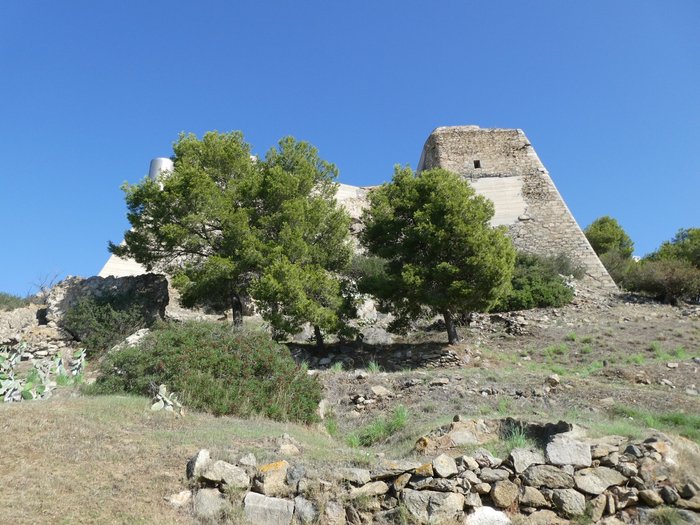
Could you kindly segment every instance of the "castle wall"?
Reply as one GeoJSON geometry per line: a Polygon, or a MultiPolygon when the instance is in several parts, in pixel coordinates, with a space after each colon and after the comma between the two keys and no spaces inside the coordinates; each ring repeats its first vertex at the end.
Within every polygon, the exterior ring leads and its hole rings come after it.
{"type": "Polygon", "coordinates": [[[417,171],[438,167],[450,170],[463,176],[470,182],[478,193],[494,201],[496,213],[491,224],[507,226],[511,237],[517,249],[529,253],[548,256],[555,256],[563,253],[585,268],[587,282],[603,291],[617,291],[616,286],[590,245],[565,203],[529,141],[522,130],[510,129],[482,129],[476,126],[438,127],[427,139],[417,171]]]}

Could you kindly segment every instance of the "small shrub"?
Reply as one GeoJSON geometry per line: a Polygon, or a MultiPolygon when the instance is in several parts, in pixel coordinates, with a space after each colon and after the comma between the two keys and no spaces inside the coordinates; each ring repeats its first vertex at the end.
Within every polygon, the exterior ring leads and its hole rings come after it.
{"type": "Polygon", "coordinates": [[[503,311],[522,310],[543,307],[558,307],[569,303],[573,297],[573,291],[565,282],[561,275],[570,275],[566,270],[570,271],[574,270],[565,262],[567,258],[545,258],[533,255],[519,254],[516,260],[516,264],[511,282],[511,289],[506,296],[502,297],[493,309],[495,311],[503,311]]]}
{"type": "Polygon", "coordinates": [[[332,437],[337,437],[339,431],[339,427],[335,416],[331,414],[326,416],[324,420],[324,425],[328,434],[332,437]]]}
{"type": "Polygon", "coordinates": [[[676,304],[680,301],[689,301],[696,302],[700,301],[700,270],[689,262],[684,260],[663,259],[661,260],[647,260],[635,265],[629,273],[626,282],[626,287],[631,291],[640,293],[670,304],[676,304]]]}
{"type": "Polygon", "coordinates": [[[616,250],[604,253],[599,256],[601,262],[605,267],[611,277],[617,285],[626,288],[629,274],[637,264],[632,258],[625,255],[616,250]]]}
{"type": "Polygon", "coordinates": [[[577,334],[574,332],[570,332],[565,336],[566,341],[575,342],[577,339],[577,334]]]}
{"type": "Polygon", "coordinates": [[[331,371],[335,373],[343,372],[344,368],[343,362],[339,361],[333,364],[329,369],[331,371]]]}
{"type": "Polygon", "coordinates": [[[98,354],[110,348],[138,330],[151,324],[144,316],[139,305],[131,303],[126,297],[87,298],[83,299],[66,312],[64,319],[64,328],[82,342],[89,355],[98,354]]]}
{"type": "Polygon", "coordinates": [[[637,353],[629,356],[625,359],[625,362],[629,364],[633,364],[640,365],[644,364],[646,360],[644,355],[640,354],[641,353],[637,353]]]}
{"type": "Polygon", "coordinates": [[[408,411],[403,405],[399,405],[393,412],[389,418],[379,418],[362,428],[356,433],[349,436],[347,441],[349,446],[360,446],[369,447],[376,443],[384,441],[406,426],[409,416],[408,411]]]}
{"type": "Polygon", "coordinates": [[[382,371],[381,367],[378,363],[374,361],[370,361],[367,366],[367,371],[371,373],[378,373],[382,371]]]}
{"type": "Polygon", "coordinates": [[[148,396],[153,394],[153,385],[165,384],[180,395],[180,399],[188,408],[210,412],[219,415],[231,414],[245,417],[258,414],[277,420],[289,420],[310,423],[318,420],[316,409],[321,398],[322,388],[318,380],[296,364],[288,349],[272,340],[268,334],[261,331],[249,331],[215,323],[193,322],[180,324],[164,324],[156,327],[142,342],[139,348],[127,348],[106,354],[100,368],[100,376],[94,385],[85,389],[87,393],[130,393],[148,396]]]}
{"type": "Polygon", "coordinates": [[[24,298],[8,293],[4,292],[0,292],[0,311],[9,311],[26,306],[30,303],[29,299],[24,298]]]}
{"type": "Polygon", "coordinates": [[[649,515],[649,523],[656,525],[685,525],[688,523],[678,509],[671,507],[659,507],[651,511],[649,515]]]}
{"type": "Polygon", "coordinates": [[[503,450],[499,451],[504,455],[508,455],[513,450],[517,448],[527,448],[536,446],[536,441],[527,435],[527,434],[523,428],[519,426],[514,426],[509,429],[506,432],[502,437],[503,450]]]}
{"type": "Polygon", "coordinates": [[[552,361],[558,357],[564,357],[569,353],[569,349],[567,345],[563,343],[552,345],[543,350],[544,356],[548,361],[552,361]]]}
{"type": "Polygon", "coordinates": [[[501,397],[498,402],[497,411],[500,415],[504,416],[508,414],[510,412],[511,406],[511,401],[509,398],[501,397]]]}

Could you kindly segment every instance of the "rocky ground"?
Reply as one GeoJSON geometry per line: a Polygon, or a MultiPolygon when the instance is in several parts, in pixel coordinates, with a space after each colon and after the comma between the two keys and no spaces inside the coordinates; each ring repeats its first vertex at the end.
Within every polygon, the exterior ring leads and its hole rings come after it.
{"type": "MultiPolygon", "coordinates": [[[[565,495],[580,507],[580,496],[568,492],[555,495],[554,490],[577,490],[589,503],[603,493],[619,500],[631,486],[642,511],[605,513],[633,523],[651,522],[649,501],[669,505],[661,491],[667,485],[677,492],[695,490],[684,485],[700,476],[700,461],[687,461],[687,479],[672,483],[656,479],[632,482],[631,470],[599,495],[577,489],[576,478],[582,468],[617,468],[608,457],[611,453],[625,454],[627,445],[644,446],[642,457],[627,458],[632,462],[654,455],[643,442],[652,434],[649,425],[665,433],[674,444],[678,433],[700,442],[700,306],[672,307],[625,296],[600,298],[581,292],[567,308],[471,316],[460,329],[464,342],[449,347],[439,322],[404,336],[391,335],[370,324],[365,342],[330,345],[322,355],[309,345],[295,343],[290,349],[325,384],[324,425],[314,430],[290,431],[298,441],[279,442],[283,429],[275,427],[244,437],[237,429],[228,440],[216,432],[188,430],[188,415],[174,424],[193,439],[179,437],[181,446],[165,450],[161,440],[164,422],[141,419],[138,409],[129,415],[141,433],[128,432],[128,451],[110,441],[115,461],[140,461],[137,449],[153,450],[160,463],[148,466],[150,474],[163,482],[150,500],[162,515],[136,519],[147,510],[133,510],[130,522],[186,522],[192,518],[192,499],[179,511],[161,498],[193,487],[176,467],[197,449],[210,447],[245,472],[254,495],[277,497],[254,488],[258,470],[238,464],[246,452],[255,452],[259,461],[287,460],[289,470],[299,466],[340,490],[345,502],[351,492],[370,485],[360,499],[370,510],[354,504],[357,516],[338,511],[338,522],[369,523],[372,516],[421,521],[422,512],[440,508],[444,495],[426,499],[420,491],[456,494],[473,502],[477,493],[481,503],[509,513],[513,521],[541,512],[542,523],[586,523],[579,516],[563,511],[565,495]],[[575,484],[565,487],[544,487],[545,506],[523,506],[525,487],[543,488],[526,482],[507,452],[499,426],[510,417],[524,424],[546,424],[563,420],[582,429],[588,442],[617,434],[626,440],[613,446],[620,448],[568,472],[575,484]],[[352,437],[377,421],[389,419],[400,408],[405,410],[406,425],[368,447],[353,448],[352,437]],[[484,447],[502,460],[508,476],[485,482],[467,459],[484,447]],[[457,474],[427,476],[418,467],[432,462],[443,453],[457,462],[457,474]],[[388,461],[409,461],[415,464],[390,479],[375,475],[376,464],[388,461]],[[365,483],[334,479],[337,469],[362,467],[373,476],[365,483]],[[396,477],[410,473],[400,492],[395,489],[396,477]],[[518,504],[502,505],[516,490],[518,504]],[[482,482],[491,486],[482,494],[475,488],[482,482]],[[470,479],[469,490],[464,487],[464,478],[470,479]],[[500,481],[498,494],[490,493],[500,481]]],[[[38,358],[71,352],[77,347],[68,335],[53,325],[40,324],[40,310],[34,306],[0,316],[0,333],[6,342],[27,341],[27,354],[38,358]]],[[[76,390],[57,390],[54,399],[45,401],[47,409],[12,407],[2,433],[22,434],[22,426],[12,423],[29,411],[46,427],[61,429],[61,421],[54,421],[51,406],[59,407],[64,416],[73,404],[82,402],[76,390]]],[[[10,489],[4,496],[11,503],[14,486],[19,494],[28,481],[10,462],[3,465],[10,489]]],[[[52,461],[29,447],[2,451],[5,458],[19,454],[24,465],[52,461]]],[[[100,429],[106,420],[81,413],[87,428],[100,429]]],[[[245,428],[249,423],[223,418],[215,424],[245,428]]],[[[35,521],[43,515],[39,512],[12,515],[17,519],[35,521]]],[[[222,481],[198,482],[202,489],[222,489],[222,481]]],[[[118,497],[127,497],[132,486],[115,484],[118,497]]],[[[288,501],[307,496],[298,490],[284,493],[288,501]]],[[[316,509],[315,519],[324,524],[332,522],[316,509]]],[[[266,503],[252,495],[250,509],[266,503]]],[[[101,469],[120,471],[121,467],[106,462],[101,469]]],[[[229,512],[229,521],[244,520],[243,515],[229,512]]],[[[73,438],[90,441],[98,438],[83,435],[73,438]]],[[[320,483],[319,491],[335,493],[320,483]]],[[[697,512],[692,505],[682,512],[697,512]]],[[[683,515],[688,524],[693,515],[683,515]]]]}

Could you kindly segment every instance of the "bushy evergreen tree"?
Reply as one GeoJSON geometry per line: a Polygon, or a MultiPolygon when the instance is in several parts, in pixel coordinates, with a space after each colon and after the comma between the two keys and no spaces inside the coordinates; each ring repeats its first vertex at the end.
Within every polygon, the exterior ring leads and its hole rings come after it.
{"type": "Polygon", "coordinates": [[[386,261],[384,274],[373,282],[373,293],[390,305],[400,324],[416,318],[427,309],[430,313],[443,315],[446,324],[449,343],[459,341],[454,316],[463,312],[488,310],[509,287],[515,258],[515,251],[503,228],[493,228],[488,224],[494,213],[493,204],[485,198],[477,195],[466,181],[454,173],[441,169],[433,169],[416,174],[409,168],[396,167],[392,181],[369,193],[370,206],[363,215],[364,228],[360,239],[370,254],[386,261]]]}
{"type": "Polygon", "coordinates": [[[587,238],[594,250],[599,256],[608,252],[615,251],[625,258],[631,258],[633,252],[634,244],[629,236],[620,225],[617,220],[609,216],[603,216],[593,221],[584,231],[587,238]]]}
{"type": "Polygon", "coordinates": [[[173,282],[182,293],[183,304],[191,306],[202,303],[226,304],[233,310],[234,322],[241,319],[244,296],[249,295],[256,299],[263,316],[280,332],[295,332],[305,321],[314,324],[318,342],[322,345],[322,332],[336,330],[339,325],[338,308],[342,301],[337,273],[347,265],[351,252],[349,241],[349,216],[335,201],[337,170],[335,166],[321,159],[313,146],[287,136],[260,161],[251,156],[251,150],[240,132],[222,133],[208,132],[201,140],[191,134],[182,134],[174,145],[174,170],[156,180],[145,179],[140,184],[124,186],[132,229],[125,234],[125,243],[120,246],[110,244],[111,253],[132,258],[150,268],[164,266],[174,277],[173,282]]]}

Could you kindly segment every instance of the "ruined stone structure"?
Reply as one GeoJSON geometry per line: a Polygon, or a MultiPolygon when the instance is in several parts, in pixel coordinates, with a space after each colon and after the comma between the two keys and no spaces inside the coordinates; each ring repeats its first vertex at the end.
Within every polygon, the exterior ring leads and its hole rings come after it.
{"type": "Polygon", "coordinates": [[[518,129],[483,129],[476,126],[439,127],[427,138],[418,166],[418,171],[439,167],[458,173],[468,180],[478,193],[492,200],[495,206],[495,214],[492,225],[506,225],[517,249],[529,253],[548,256],[555,256],[563,253],[585,268],[587,283],[602,291],[617,291],[615,285],[564,202],[549,175],[523,131],[518,129]]]}
{"type": "MultiPolygon", "coordinates": [[[[496,212],[491,224],[507,226],[516,248],[527,253],[554,256],[564,253],[586,269],[586,284],[601,292],[615,292],[617,288],[588,242],[585,236],[565,204],[550,177],[523,131],[518,129],[483,129],[476,126],[438,127],[426,140],[417,171],[438,167],[447,169],[465,177],[479,194],[488,198],[494,202],[496,212]]],[[[340,184],[337,199],[347,210],[353,220],[352,231],[357,234],[362,211],[367,205],[366,195],[372,188],[340,184]]],[[[101,277],[135,275],[146,272],[144,268],[133,261],[112,256],[99,273],[101,277]]],[[[161,167],[152,163],[150,177],[158,176],[161,167]]]]}

